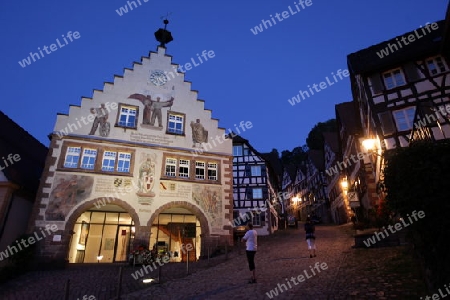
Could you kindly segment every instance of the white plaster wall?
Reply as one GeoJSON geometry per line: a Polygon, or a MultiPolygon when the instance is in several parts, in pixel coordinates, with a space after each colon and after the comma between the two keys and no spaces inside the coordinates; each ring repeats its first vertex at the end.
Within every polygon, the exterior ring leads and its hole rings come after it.
{"type": "MultiPolygon", "coordinates": [[[[172,79],[171,72],[175,75],[174,66],[171,62],[171,57],[165,55],[165,48],[158,48],[158,53],[151,52],[150,59],[144,58],[141,64],[135,63],[132,70],[126,69],[122,77],[115,76],[113,84],[106,83],[102,91],[95,90],[92,98],[83,98],[80,106],[70,106],[69,115],[58,115],[54,129],[55,133],[64,131],[68,134],[87,136],[93,124],[86,119],[91,115],[90,108],[99,108],[101,103],[109,103],[109,114],[108,121],[111,125],[111,130],[108,137],[101,137],[97,131],[94,138],[103,139],[110,139],[130,141],[137,141],[131,137],[137,131],[114,126],[118,114],[117,104],[122,103],[139,106],[138,127],[138,133],[148,136],[141,143],[151,145],[160,145],[192,150],[192,131],[189,123],[198,119],[208,132],[208,141],[220,137],[221,141],[226,129],[218,129],[218,120],[212,118],[210,110],[205,110],[203,101],[197,100],[197,92],[191,90],[191,84],[184,81],[184,75],[180,73],[172,79]],[[154,100],[158,94],[163,102],[174,96],[174,103],[170,110],[185,114],[185,136],[166,134],[167,118],[168,107],[162,109],[162,115],[163,131],[140,127],[143,117],[144,106],[139,100],[127,98],[134,93],[145,94],[151,94],[154,100]],[[168,72],[169,81],[163,86],[155,86],[148,79],[152,70],[160,70],[168,72]],[[156,138],[162,138],[163,143],[158,142],[156,138]]],[[[209,152],[231,154],[232,140],[228,141],[211,143],[213,147],[209,152]]]]}

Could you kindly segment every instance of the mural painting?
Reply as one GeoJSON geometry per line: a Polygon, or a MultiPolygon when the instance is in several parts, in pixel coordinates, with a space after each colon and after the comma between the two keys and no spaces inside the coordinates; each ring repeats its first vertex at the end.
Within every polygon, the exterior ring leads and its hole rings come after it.
{"type": "Polygon", "coordinates": [[[92,108],[91,107],[90,112],[95,115],[95,120],[94,118],[93,124],[89,133],[89,135],[95,135],[96,131],[97,131],[98,127],[100,127],[99,132],[100,136],[105,137],[109,136],[110,130],[110,124],[111,123],[107,122],[109,114],[108,113],[108,109],[106,108],[104,103],[101,103],[100,107],[98,108],[92,108]]]}
{"type": "Polygon", "coordinates": [[[192,134],[193,146],[191,147],[198,147],[202,148],[202,143],[207,143],[208,139],[208,131],[204,129],[203,125],[200,123],[200,119],[196,119],[196,122],[191,121],[190,125],[192,130],[192,134]]]}
{"type": "Polygon", "coordinates": [[[155,168],[156,154],[142,154],[141,157],[139,169],[138,190],[136,194],[138,197],[140,204],[147,205],[151,204],[155,195],[153,191],[154,186],[155,182],[155,168]]]}
{"type": "Polygon", "coordinates": [[[221,187],[215,186],[206,186],[194,184],[192,189],[192,197],[193,201],[203,209],[210,221],[211,226],[212,230],[222,230],[222,224],[223,220],[222,211],[221,187]]]}
{"type": "Polygon", "coordinates": [[[90,176],[75,175],[67,174],[57,174],[54,179],[54,187],[50,194],[49,203],[45,214],[47,221],[51,220],[56,221],[64,221],[71,209],[85,199],[90,196],[92,190],[94,179],[90,176]]]}
{"type": "Polygon", "coordinates": [[[174,99],[173,97],[166,101],[161,101],[162,95],[156,95],[156,99],[152,99],[152,95],[145,95],[136,93],[129,96],[128,99],[134,99],[139,100],[144,106],[143,118],[142,127],[157,130],[162,130],[163,128],[162,121],[163,123],[162,116],[162,108],[166,107],[170,107],[173,105],[174,99]],[[155,122],[156,120],[158,123],[155,127],[155,122]]]}

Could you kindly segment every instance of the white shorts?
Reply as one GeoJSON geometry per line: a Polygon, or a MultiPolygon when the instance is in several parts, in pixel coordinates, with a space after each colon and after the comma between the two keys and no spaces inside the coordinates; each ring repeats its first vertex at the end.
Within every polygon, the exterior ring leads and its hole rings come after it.
{"type": "Polygon", "coordinates": [[[307,240],[308,248],[309,250],[316,249],[315,244],[315,239],[307,239],[306,242],[307,240]]]}

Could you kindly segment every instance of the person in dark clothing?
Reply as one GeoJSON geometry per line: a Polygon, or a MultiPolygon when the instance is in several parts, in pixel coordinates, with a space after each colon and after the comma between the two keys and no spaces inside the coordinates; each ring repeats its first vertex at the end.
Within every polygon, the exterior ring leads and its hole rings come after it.
{"type": "Polygon", "coordinates": [[[306,220],[306,222],[304,225],[305,235],[308,248],[310,254],[310,258],[315,257],[316,257],[315,236],[315,227],[310,217],[309,216],[306,220]]]}

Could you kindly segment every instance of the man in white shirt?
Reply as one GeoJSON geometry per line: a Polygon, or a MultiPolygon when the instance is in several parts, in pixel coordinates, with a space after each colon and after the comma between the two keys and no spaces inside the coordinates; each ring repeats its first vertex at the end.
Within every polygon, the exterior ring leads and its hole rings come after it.
{"type": "Polygon", "coordinates": [[[247,227],[248,227],[248,231],[247,231],[242,239],[243,242],[246,242],[246,253],[250,271],[252,272],[252,276],[250,280],[249,279],[249,283],[256,283],[256,279],[255,266],[254,258],[257,250],[257,234],[256,230],[253,229],[253,224],[248,222],[247,227]]]}

